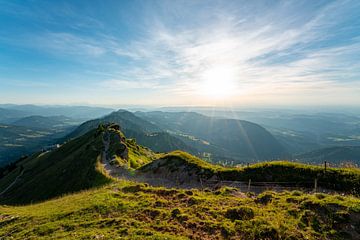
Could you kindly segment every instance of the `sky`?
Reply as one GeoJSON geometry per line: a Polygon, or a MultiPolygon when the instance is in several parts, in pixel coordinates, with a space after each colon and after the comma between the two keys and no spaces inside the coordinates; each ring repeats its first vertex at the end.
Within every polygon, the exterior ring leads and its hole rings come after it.
{"type": "Polygon", "coordinates": [[[360,106],[360,1],[299,0],[279,1],[242,1],[238,0],[210,1],[191,0],[185,1],[166,0],[162,1],[117,1],[103,0],[81,1],[77,0],[65,1],[30,1],[0,0],[0,103],[33,104],[58,104],[169,106],[288,106],[311,105],[360,106]]]}

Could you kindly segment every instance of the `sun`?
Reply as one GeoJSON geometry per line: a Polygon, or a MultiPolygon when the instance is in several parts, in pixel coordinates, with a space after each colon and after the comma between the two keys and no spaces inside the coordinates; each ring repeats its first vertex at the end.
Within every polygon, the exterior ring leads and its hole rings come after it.
{"type": "Polygon", "coordinates": [[[200,94],[208,97],[215,98],[225,98],[229,97],[234,94],[236,86],[236,73],[233,68],[224,66],[220,66],[209,69],[205,71],[201,75],[201,80],[200,84],[199,89],[200,94]]]}

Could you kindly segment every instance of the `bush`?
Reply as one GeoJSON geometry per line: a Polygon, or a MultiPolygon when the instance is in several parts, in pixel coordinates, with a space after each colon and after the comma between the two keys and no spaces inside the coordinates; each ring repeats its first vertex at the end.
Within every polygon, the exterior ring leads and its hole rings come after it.
{"type": "Polygon", "coordinates": [[[237,208],[231,208],[226,211],[225,216],[227,218],[233,221],[238,220],[248,220],[254,218],[254,214],[255,216],[253,209],[248,207],[239,207],[237,208]]]}
{"type": "Polygon", "coordinates": [[[130,167],[136,169],[140,167],[140,164],[133,159],[132,158],[128,161],[130,162],[130,167]]]}
{"type": "Polygon", "coordinates": [[[133,193],[138,192],[142,190],[142,185],[134,185],[132,186],[127,186],[122,188],[122,191],[126,193],[133,193]]]}
{"type": "Polygon", "coordinates": [[[273,194],[271,193],[265,193],[258,195],[258,196],[255,201],[256,203],[260,203],[265,205],[271,202],[273,197],[273,194]]]}

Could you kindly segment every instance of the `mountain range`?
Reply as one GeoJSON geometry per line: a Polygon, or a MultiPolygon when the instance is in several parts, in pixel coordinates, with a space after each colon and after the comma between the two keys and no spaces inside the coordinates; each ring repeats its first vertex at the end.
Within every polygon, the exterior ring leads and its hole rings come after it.
{"type": "Polygon", "coordinates": [[[355,115],[313,114],[296,114],[284,112],[265,111],[261,114],[254,112],[233,112],[232,114],[222,111],[216,111],[208,112],[203,109],[201,110],[205,115],[194,112],[156,111],[149,112],[143,111],[132,112],[124,110],[113,111],[106,108],[76,107],[17,105],[1,105],[0,112],[4,113],[0,117],[0,165],[5,165],[23,156],[49,147],[55,144],[60,144],[69,139],[80,136],[101,123],[108,123],[113,122],[119,124],[126,135],[137,140],[139,144],[146,146],[156,152],[167,152],[175,150],[182,150],[193,154],[207,161],[230,165],[242,164],[267,160],[290,159],[318,164],[326,160],[332,164],[338,165],[345,161],[352,164],[359,164],[360,155],[356,150],[359,119],[355,115]],[[343,148],[342,152],[350,152],[346,155],[342,154],[335,158],[330,157],[334,152],[332,148],[343,148]],[[335,125],[339,126],[335,132],[326,130],[335,125]],[[238,119],[240,116],[254,121],[246,121],[238,119]],[[307,154],[314,155],[316,152],[318,156],[310,159],[307,154]],[[35,115],[40,112],[45,115],[35,115]],[[348,157],[341,159],[341,155],[348,157]],[[71,111],[71,115],[66,115],[71,111]],[[60,115],[50,115],[55,113],[60,115]]]}
{"type": "Polygon", "coordinates": [[[136,112],[135,114],[151,122],[156,124],[165,130],[172,133],[187,143],[196,146],[204,153],[208,152],[213,155],[213,161],[219,161],[229,159],[239,162],[254,162],[262,160],[267,160],[285,158],[288,154],[285,148],[265,129],[259,125],[251,122],[233,119],[212,118],[193,112],[136,112]]]}
{"type": "Polygon", "coordinates": [[[206,162],[186,152],[155,153],[149,149],[138,144],[135,139],[129,139],[120,131],[121,127],[115,124],[101,124],[80,136],[69,140],[58,148],[34,154],[18,161],[0,177],[0,205],[0,218],[0,237],[45,239],[58,238],[66,239],[93,238],[111,239],[117,237],[132,239],[284,239],[342,239],[343,235],[348,239],[358,239],[360,235],[358,220],[360,216],[359,199],[346,194],[350,193],[357,197],[360,192],[360,173],[358,169],[348,169],[328,168],[326,172],[322,167],[288,162],[266,162],[240,168],[226,167],[206,162]],[[309,188],[309,183],[315,179],[320,186],[329,191],[339,191],[347,195],[310,194],[297,191],[278,192],[261,190],[262,193],[245,193],[245,189],[230,186],[244,182],[249,186],[251,179],[254,184],[266,181],[279,184],[292,182],[298,189],[309,188]]]}

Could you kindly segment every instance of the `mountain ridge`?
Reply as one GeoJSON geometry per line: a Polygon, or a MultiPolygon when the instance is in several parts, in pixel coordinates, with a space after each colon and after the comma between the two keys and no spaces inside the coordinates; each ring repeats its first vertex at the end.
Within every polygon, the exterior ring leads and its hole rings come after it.
{"type": "Polygon", "coordinates": [[[115,123],[120,125],[122,130],[127,137],[131,138],[135,138],[139,144],[150,148],[154,151],[158,152],[171,151],[181,149],[195,154],[197,150],[186,144],[181,140],[173,136],[168,133],[162,131],[162,129],[155,125],[139,117],[128,111],[124,110],[119,110],[101,118],[90,120],[82,124],[66,137],[68,139],[79,136],[85,133],[91,129],[97,127],[98,124],[115,123]]]}
{"type": "Polygon", "coordinates": [[[198,113],[190,112],[165,112],[155,111],[153,112],[136,112],[137,115],[151,122],[155,123],[163,129],[188,135],[210,142],[211,149],[206,145],[198,146],[205,152],[209,152],[214,155],[218,155],[218,160],[222,158],[236,159],[239,162],[255,162],[259,160],[269,160],[282,158],[289,155],[285,149],[274,137],[271,133],[261,126],[252,122],[234,119],[230,119],[212,118],[198,113]]]}

